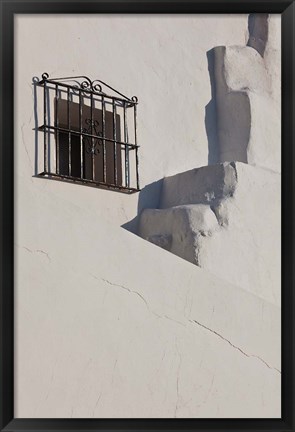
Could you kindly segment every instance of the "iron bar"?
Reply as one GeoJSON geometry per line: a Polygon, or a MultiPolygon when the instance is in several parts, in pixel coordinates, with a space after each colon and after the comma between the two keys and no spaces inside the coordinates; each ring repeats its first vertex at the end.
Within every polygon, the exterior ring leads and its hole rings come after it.
{"type": "MultiPolygon", "coordinates": [[[[81,132],[76,130],[71,129],[70,131],[71,133],[79,136],[82,135],[83,137],[96,138],[102,139],[102,137],[97,135],[92,135],[86,132],[79,133],[81,132]]],[[[64,132],[68,133],[69,131],[67,128],[57,127],[46,125],[45,129],[56,130],[61,131],[59,132],[64,132]]],[[[137,147],[139,148],[140,146],[136,146],[135,144],[127,143],[126,144],[129,148],[129,150],[133,150],[137,147]]],[[[106,137],[103,139],[107,142],[113,143],[116,142],[112,138],[106,137]]],[[[117,145],[118,144],[125,145],[125,142],[117,140],[116,140],[117,145]]],[[[41,131],[44,130],[44,124],[37,129],[41,131]]]]}
{"type": "Polygon", "coordinates": [[[114,100],[113,102],[113,130],[114,148],[114,182],[116,186],[117,184],[117,143],[116,139],[117,135],[116,124],[116,105],[114,100]]]}
{"type": "MultiPolygon", "coordinates": [[[[59,152],[59,134],[58,130],[57,130],[55,134],[55,170],[56,174],[59,174],[59,156],[58,158],[59,152]]],[[[59,124],[58,107],[58,86],[56,83],[55,90],[55,100],[54,119],[54,125],[58,128],[59,124]]]]}
{"type": "Polygon", "coordinates": [[[80,148],[81,174],[81,178],[85,177],[84,176],[83,169],[84,166],[83,161],[84,160],[83,155],[83,137],[82,133],[83,129],[82,124],[82,117],[83,113],[82,108],[82,94],[80,90],[79,95],[79,119],[80,137],[80,148]]]}
{"type": "Polygon", "coordinates": [[[134,135],[135,149],[136,167],[136,183],[138,191],[140,189],[139,184],[139,178],[138,166],[139,164],[138,159],[138,155],[137,136],[137,109],[135,104],[134,107],[134,135]]]}
{"type": "MultiPolygon", "coordinates": [[[[91,153],[92,171],[92,180],[95,180],[95,160],[94,155],[95,157],[94,150],[94,139],[92,136],[91,141],[92,148],[91,153]]],[[[93,94],[90,94],[90,115],[91,131],[91,135],[93,135],[93,104],[94,106],[93,99],[93,94]]]]}
{"type": "Polygon", "coordinates": [[[106,182],[106,145],[105,136],[106,132],[105,117],[105,103],[104,96],[102,96],[102,127],[103,145],[103,182],[106,182]]]}
{"type": "Polygon", "coordinates": [[[58,92],[58,86],[56,83],[55,94],[55,120],[54,122],[57,129],[56,134],[56,173],[59,174],[59,133],[58,129],[59,125],[58,106],[59,93],[58,92]]]}
{"type": "Polygon", "coordinates": [[[99,182],[87,179],[83,179],[79,177],[75,177],[61,174],[58,175],[54,173],[49,173],[43,172],[38,174],[38,176],[42,177],[49,176],[54,178],[55,177],[58,179],[64,179],[68,180],[72,182],[73,181],[78,183],[89,184],[106,187],[110,189],[116,189],[124,191],[128,193],[138,192],[138,189],[129,187],[129,188],[124,187],[126,186],[121,185],[117,185],[110,183],[99,182]]]}
{"type": "MultiPolygon", "coordinates": [[[[128,146],[125,145],[125,185],[127,187],[129,187],[129,178],[130,174],[129,169],[129,150],[128,146]]],[[[125,102],[123,107],[124,111],[124,135],[124,140],[125,144],[128,142],[128,132],[127,117],[126,108],[126,104],[125,102]]]]}
{"type": "Polygon", "coordinates": [[[71,176],[72,166],[72,152],[71,139],[71,135],[70,122],[71,124],[70,117],[70,89],[68,89],[67,92],[67,121],[69,137],[69,176],[71,176]]]}
{"type": "MultiPolygon", "coordinates": [[[[46,129],[44,129],[44,171],[47,172],[48,170],[48,163],[47,144],[47,136],[46,129]]],[[[46,128],[47,122],[47,91],[46,84],[44,81],[44,108],[43,106],[44,112],[43,111],[44,116],[44,128],[46,128]]]]}

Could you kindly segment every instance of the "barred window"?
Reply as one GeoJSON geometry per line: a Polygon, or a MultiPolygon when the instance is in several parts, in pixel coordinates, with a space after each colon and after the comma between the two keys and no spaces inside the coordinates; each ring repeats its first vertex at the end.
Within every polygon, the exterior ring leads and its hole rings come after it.
{"type": "Polygon", "coordinates": [[[136,97],[129,98],[100,80],[92,81],[85,76],[60,78],[50,78],[45,72],[37,85],[41,90],[43,110],[43,124],[38,127],[38,131],[43,133],[43,150],[38,152],[43,156],[42,170],[38,175],[44,177],[79,183],[131,193],[139,190],[138,155],[136,120],[138,102],[136,97]],[[103,89],[107,88],[109,95],[103,89]]]}

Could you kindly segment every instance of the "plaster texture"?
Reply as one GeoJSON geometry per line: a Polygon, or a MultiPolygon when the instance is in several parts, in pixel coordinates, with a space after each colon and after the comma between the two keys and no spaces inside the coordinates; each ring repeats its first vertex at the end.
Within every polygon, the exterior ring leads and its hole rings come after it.
{"type": "Polygon", "coordinates": [[[215,108],[212,102],[212,88],[208,69],[212,69],[212,47],[219,45],[230,45],[234,39],[236,44],[245,45],[248,38],[247,22],[249,17],[245,14],[226,14],[221,17],[209,15],[115,15],[48,15],[18,15],[15,20],[16,44],[17,53],[16,60],[22,104],[26,108],[19,113],[19,122],[24,125],[26,139],[34,140],[32,125],[29,121],[32,110],[32,77],[41,75],[45,70],[52,77],[87,75],[93,79],[101,79],[128,96],[136,95],[139,101],[138,110],[138,142],[141,147],[139,152],[140,184],[143,187],[164,177],[199,166],[208,165],[208,147],[216,148],[215,108]]]}
{"type": "Polygon", "coordinates": [[[116,226],[106,214],[100,216],[100,223],[93,223],[93,213],[78,202],[71,203],[56,195],[53,188],[48,187],[45,194],[40,194],[38,188],[44,184],[35,180],[36,186],[19,195],[18,212],[18,225],[23,219],[20,209],[25,207],[27,216],[39,223],[27,223],[27,233],[16,244],[16,320],[15,411],[17,417],[117,417],[280,417],[280,308],[195,266],[116,226]],[[49,212],[51,216],[50,224],[47,216],[49,212]]]}
{"type": "MultiPolygon", "coordinates": [[[[280,308],[260,294],[259,280],[255,279],[252,293],[178,257],[121,228],[135,218],[143,207],[175,206],[167,188],[159,205],[162,178],[215,162],[218,145],[214,93],[210,75],[214,74],[212,47],[247,44],[248,37],[248,17],[244,15],[205,16],[105,15],[19,15],[15,17],[15,345],[15,417],[57,418],[148,417],[240,417],[281,418],[280,308]],[[36,103],[32,79],[45,71],[53,77],[83,75],[104,80],[128,96],[136,95],[139,100],[138,113],[139,171],[142,190],[141,194],[127,195],[79,185],[36,178],[37,166],[36,156],[43,136],[35,133],[36,117],[42,117],[42,106],[36,103]]],[[[209,195],[207,201],[193,202],[191,211],[204,231],[224,232],[209,206],[211,199],[209,195]]],[[[240,163],[241,183],[234,187],[237,194],[241,186],[241,198],[252,180],[240,163]]],[[[258,212],[271,219],[271,207],[262,208],[266,198],[273,199],[266,184],[267,193],[259,204],[258,195],[254,200],[258,212]]],[[[174,236],[161,234],[153,242],[169,249],[174,236]]],[[[230,181],[233,165],[221,165],[214,178],[224,178],[223,170],[228,170],[230,181]]],[[[190,203],[184,201],[182,210],[174,210],[180,224],[190,203]]],[[[256,217],[249,200],[248,206],[247,217],[256,217]]],[[[231,215],[236,201],[229,198],[228,206],[231,215]]],[[[225,252],[222,239],[218,257],[225,252]]],[[[270,179],[266,175],[258,177],[267,183],[270,179]]],[[[219,191],[222,199],[226,188],[219,191]]]]}
{"type": "Polygon", "coordinates": [[[216,100],[216,111],[218,146],[218,160],[223,163],[191,170],[164,179],[157,209],[144,209],[141,214],[138,232],[142,237],[203,268],[276,304],[280,305],[280,231],[280,167],[281,163],[280,150],[280,80],[279,21],[267,14],[251,14],[249,18],[249,38],[246,46],[219,46],[214,48],[214,73],[213,77],[216,100]]]}
{"type": "Polygon", "coordinates": [[[281,179],[278,173],[237,162],[231,162],[192,170],[164,179],[160,205],[161,209],[145,209],[140,216],[139,233],[142,237],[211,272],[226,280],[274,303],[280,306],[281,278],[280,256],[281,252],[281,228],[280,199],[281,179]],[[159,241],[163,236],[170,239],[169,243],[163,246],[159,241]]]}
{"type": "Polygon", "coordinates": [[[214,48],[214,75],[216,92],[217,124],[217,130],[220,161],[239,161],[267,168],[279,172],[281,168],[281,156],[280,152],[281,132],[280,91],[280,54],[279,45],[280,41],[278,21],[270,17],[262,19],[259,15],[254,19],[254,25],[250,29],[248,46],[221,46],[214,48]],[[257,30],[265,28],[260,37],[256,34],[257,30]],[[255,19],[263,22],[255,26],[255,19]]]}

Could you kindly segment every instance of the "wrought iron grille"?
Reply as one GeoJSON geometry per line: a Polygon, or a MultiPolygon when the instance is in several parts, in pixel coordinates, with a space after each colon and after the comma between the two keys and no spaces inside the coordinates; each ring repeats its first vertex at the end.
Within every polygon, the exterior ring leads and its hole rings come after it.
{"type": "Polygon", "coordinates": [[[42,79],[37,81],[38,95],[42,98],[43,118],[43,124],[38,127],[38,131],[43,133],[43,151],[41,148],[42,169],[38,176],[75,182],[132,193],[139,190],[138,157],[137,132],[136,122],[138,101],[136,96],[129,98],[102,81],[98,80],[92,81],[87,76],[82,76],[59,78],[49,78],[48,73],[42,73],[42,79]],[[109,94],[105,93],[106,88],[109,94]]]}

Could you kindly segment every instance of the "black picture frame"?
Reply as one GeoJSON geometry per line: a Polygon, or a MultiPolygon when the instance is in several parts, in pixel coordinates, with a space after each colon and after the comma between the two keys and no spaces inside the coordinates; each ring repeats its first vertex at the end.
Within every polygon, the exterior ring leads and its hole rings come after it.
{"type": "Polygon", "coordinates": [[[167,430],[254,431],[291,431],[295,430],[294,421],[294,302],[293,295],[294,287],[293,264],[294,232],[293,228],[294,186],[294,78],[294,36],[295,8],[294,1],[286,0],[249,0],[245,1],[233,0],[220,1],[216,0],[157,1],[153,0],[111,0],[107,1],[93,0],[84,1],[56,0],[47,1],[39,0],[26,1],[0,0],[1,22],[1,127],[1,153],[0,184],[1,206],[1,249],[0,256],[1,292],[0,375],[0,421],[1,431],[64,431],[81,430],[86,431],[101,430],[134,430],[138,431],[151,430],[167,430]],[[256,13],[282,13],[282,204],[282,419],[26,419],[14,418],[13,406],[14,398],[14,378],[13,374],[14,342],[13,324],[14,320],[14,300],[13,296],[14,278],[14,257],[13,253],[14,227],[14,187],[13,146],[14,132],[13,128],[14,92],[13,87],[14,65],[13,51],[14,33],[13,16],[18,13],[42,14],[51,13],[76,14],[93,13],[256,13]]]}

